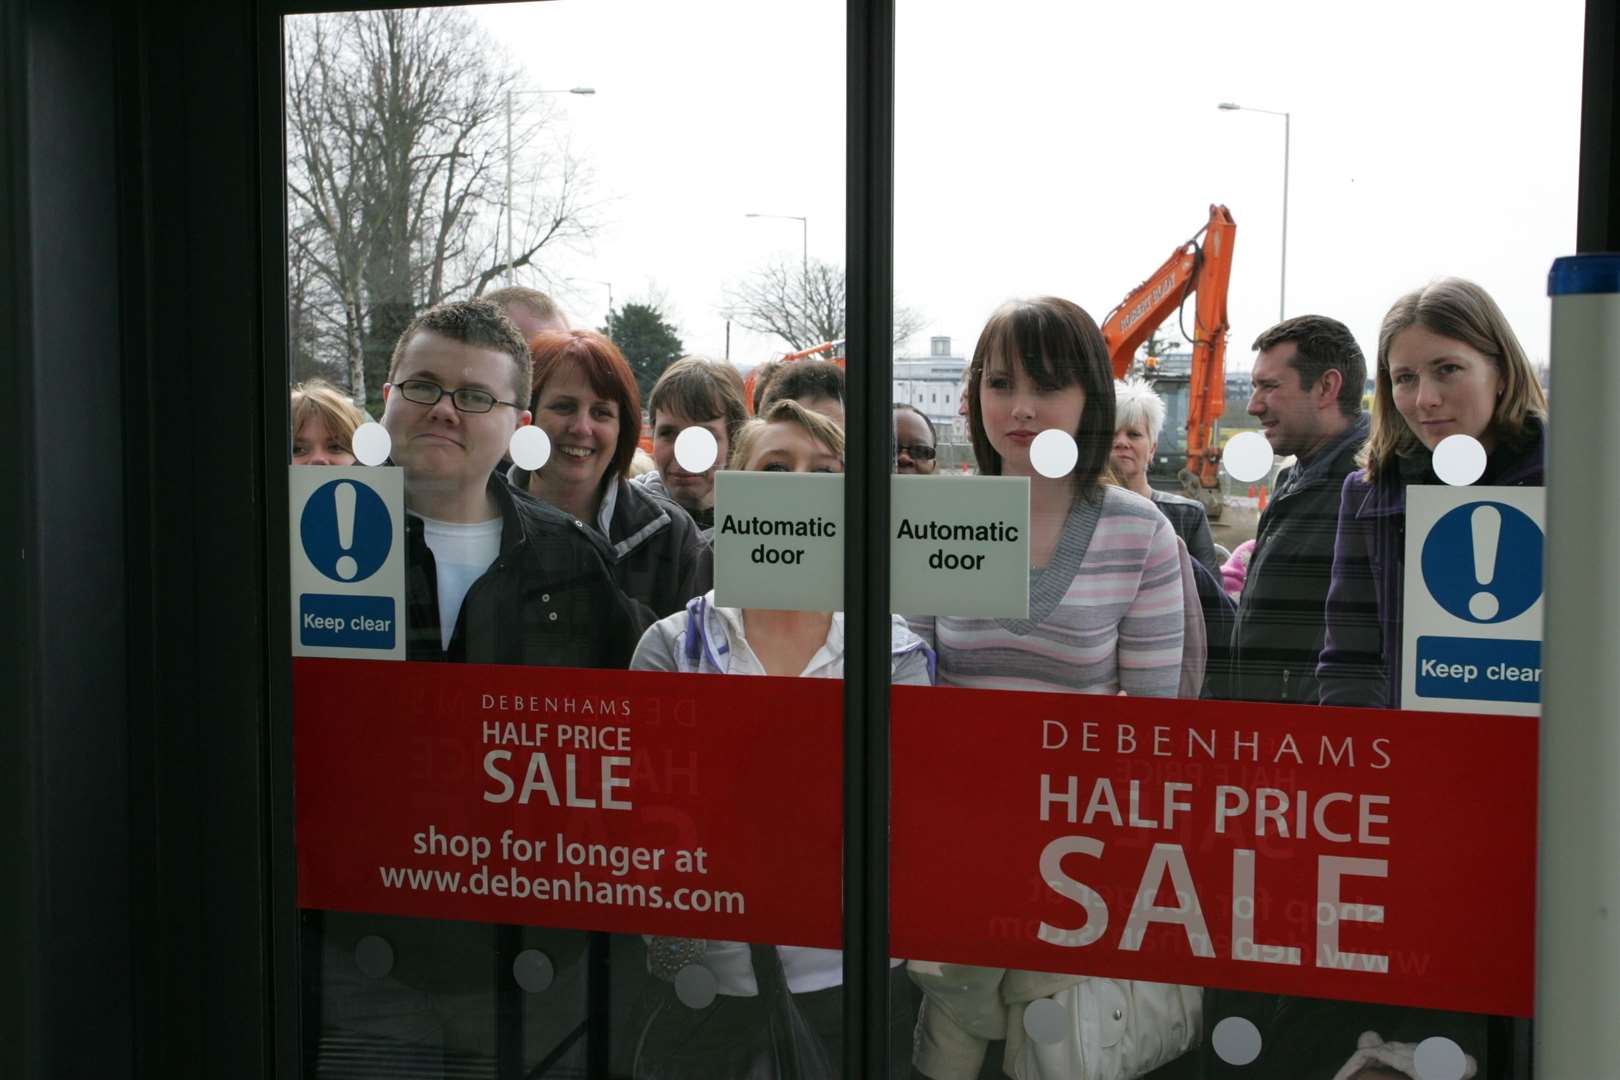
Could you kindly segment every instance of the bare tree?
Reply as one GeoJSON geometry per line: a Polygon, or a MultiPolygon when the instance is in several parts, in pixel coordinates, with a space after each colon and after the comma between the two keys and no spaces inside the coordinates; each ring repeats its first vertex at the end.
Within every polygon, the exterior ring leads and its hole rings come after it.
{"type": "MultiPolygon", "coordinates": [[[[767,262],[751,275],[725,289],[726,308],[735,322],[755,332],[776,335],[795,351],[846,337],[846,275],[843,267],[816,259],[795,260],[785,256],[767,262]]],[[[894,312],[894,344],[900,345],[923,327],[923,317],[912,309],[897,307],[894,312]]]]}
{"type": "Polygon", "coordinates": [[[533,267],[544,248],[589,237],[594,229],[584,172],[563,147],[545,146],[545,109],[526,109],[510,140],[514,158],[523,164],[517,207],[506,207],[506,111],[509,93],[520,89],[518,74],[469,14],[456,9],[419,9],[298,16],[287,23],[288,219],[292,258],[311,267],[327,306],[307,317],[339,342],[354,400],[376,407],[394,341],[418,310],[458,295],[476,295],[506,270],[507,258],[501,242],[503,215],[512,212],[519,243],[512,266],[533,267]]]}

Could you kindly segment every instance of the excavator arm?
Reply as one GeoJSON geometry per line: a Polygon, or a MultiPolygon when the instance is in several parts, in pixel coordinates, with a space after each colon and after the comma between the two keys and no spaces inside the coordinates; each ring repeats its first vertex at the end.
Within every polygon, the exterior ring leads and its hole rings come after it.
{"type": "Polygon", "coordinates": [[[1218,483],[1219,450],[1213,444],[1213,426],[1224,410],[1224,355],[1228,331],[1227,302],[1236,225],[1225,205],[1211,205],[1208,223],[1191,238],[1177,247],[1162,265],[1110,312],[1101,325],[1116,379],[1124,377],[1137,350],[1161,324],[1182,307],[1189,295],[1196,295],[1187,430],[1187,463],[1181,479],[1188,492],[1211,506],[1218,483]]]}

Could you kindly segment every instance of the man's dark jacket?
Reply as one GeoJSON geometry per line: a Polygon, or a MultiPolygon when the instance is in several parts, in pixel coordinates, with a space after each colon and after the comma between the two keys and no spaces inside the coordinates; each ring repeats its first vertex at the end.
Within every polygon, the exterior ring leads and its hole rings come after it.
{"type": "MultiPolygon", "coordinates": [[[[448,649],[442,648],[435,563],[419,517],[406,514],[407,660],[559,667],[626,668],[643,628],[639,617],[614,583],[598,549],[566,515],[512,488],[497,474],[486,488],[500,509],[503,524],[499,555],[466,594],[448,649]]],[[[444,1009],[467,1009],[466,1000],[488,1001],[507,974],[520,949],[540,949],[559,974],[555,989],[526,997],[526,1008],[549,1009],[568,1016],[577,1004],[567,996],[580,984],[570,973],[582,963],[588,935],[581,931],[383,916],[327,911],[306,940],[305,988],[320,987],[323,1016],[328,1038],[371,1040],[360,1045],[387,1047],[393,1062],[432,1062],[435,1076],[450,1052],[444,1009]],[[357,943],[374,934],[389,943],[392,967],[384,978],[361,973],[355,961],[357,943]]],[[[402,789],[405,809],[410,810],[410,791],[402,789]]],[[[474,780],[468,790],[476,800],[479,787],[474,780]]]]}
{"type": "Polygon", "coordinates": [[[486,488],[499,507],[503,523],[499,554],[493,564],[468,588],[448,648],[442,648],[435,563],[423,535],[422,519],[406,515],[406,572],[407,660],[561,667],[626,668],[646,622],[617,588],[596,546],[578,530],[571,517],[510,487],[501,477],[492,476],[486,488]]]}
{"type": "Polygon", "coordinates": [[[1325,632],[1324,609],[1331,578],[1341,487],[1369,430],[1365,414],[1308,462],[1298,463],[1280,472],[1274,496],[1261,518],[1234,626],[1226,697],[1241,700],[1317,703],[1318,693],[1315,671],[1325,632]]]}

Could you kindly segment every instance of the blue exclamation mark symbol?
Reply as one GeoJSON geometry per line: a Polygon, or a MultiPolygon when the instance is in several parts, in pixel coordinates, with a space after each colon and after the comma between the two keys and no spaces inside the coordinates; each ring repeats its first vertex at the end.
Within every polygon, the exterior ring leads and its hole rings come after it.
{"type": "Polygon", "coordinates": [[[1474,579],[1482,588],[1469,598],[1468,609],[1475,619],[1488,622],[1496,616],[1501,606],[1495,593],[1485,590],[1494,582],[1502,521],[1501,512],[1494,505],[1484,504],[1474,508],[1470,516],[1474,562],[1474,579]]]}
{"type": "MultiPolygon", "coordinates": [[[[352,551],[353,545],[356,499],[356,489],[352,483],[342,482],[333,489],[339,550],[345,552],[352,551]]],[[[358,572],[358,561],[350,554],[344,554],[336,560],[334,568],[339,578],[345,581],[353,580],[358,572]]]]}
{"type": "Polygon", "coordinates": [[[393,541],[393,524],[389,509],[377,492],[362,482],[336,479],[322,485],[309,498],[300,519],[300,539],[311,566],[328,579],[344,583],[357,583],[365,580],[378,571],[386,560],[393,541]]]}

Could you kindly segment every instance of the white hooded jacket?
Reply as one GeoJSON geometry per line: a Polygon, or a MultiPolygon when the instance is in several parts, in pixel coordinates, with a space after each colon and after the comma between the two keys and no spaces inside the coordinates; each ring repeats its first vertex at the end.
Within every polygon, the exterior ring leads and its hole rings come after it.
{"type": "MultiPolygon", "coordinates": [[[[685,610],[662,619],[646,631],[632,658],[631,669],[674,671],[693,673],[765,675],[764,667],[747,642],[741,609],[715,606],[712,590],[690,601],[685,610]]],[[[895,684],[930,685],[934,679],[934,653],[927,643],[908,628],[902,616],[892,617],[892,679],[895,684]]],[[[844,670],[844,614],[835,611],[826,640],[799,677],[842,678],[844,670]]]]}
{"type": "MultiPolygon", "coordinates": [[[[688,602],[687,609],[662,619],[645,632],[631,662],[631,669],[713,674],[766,675],[766,671],[746,639],[741,609],[715,606],[713,590],[688,602]]],[[[835,950],[789,946],[778,946],[789,990],[796,993],[812,992],[842,985],[842,952],[835,950]]],[[[758,993],[748,945],[738,942],[710,941],[700,962],[714,975],[719,994],[750,997],[758,993]]],[[[934,651],[896,615],[892,625],[892,679],[895,684],[931,685],[934,668],[934,651]]],[[[833,613],[827,637],[799,677],[842,678],[844,671],[844,614],[833,613]]]]}

